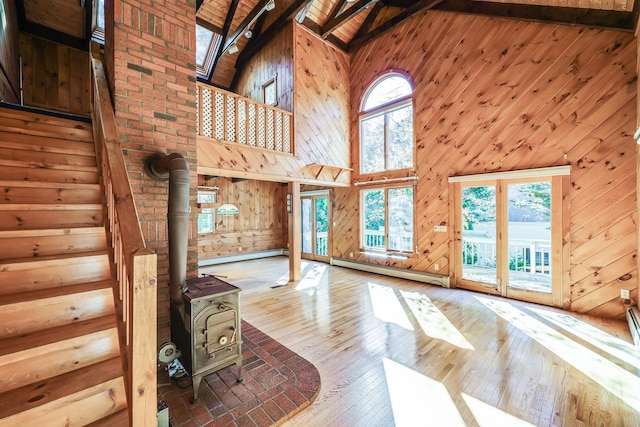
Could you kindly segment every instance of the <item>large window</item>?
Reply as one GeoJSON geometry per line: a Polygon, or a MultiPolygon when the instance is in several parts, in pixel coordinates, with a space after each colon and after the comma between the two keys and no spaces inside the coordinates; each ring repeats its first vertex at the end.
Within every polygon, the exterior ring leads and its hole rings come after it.
{"type": "Polygon", "coordinates": [[[220,45],[222,37],[210,24],[203,20],[197,18],[196,31],[196,68],[197,76],[203,78],[208,78],[216,55],[220,45]]]}
{"type": "Polygon", "coordinates": [[[365,174],[410,168],[414,166],[414,142],[412,88],[409,82],[403,75],[396,73],[390,73],[375,81],[365,95],[360,112],[360,172],[365,174]]]}
{"type": "Polygon", "coordinates": [[[390,188],[379,188],[365,189],[361,191],[362,221],[362,234],[361,239],[363,248],[367,250],[395,252],[413,252],[414,244],[414,204],[413,187],[394,187],[390,188]]]}

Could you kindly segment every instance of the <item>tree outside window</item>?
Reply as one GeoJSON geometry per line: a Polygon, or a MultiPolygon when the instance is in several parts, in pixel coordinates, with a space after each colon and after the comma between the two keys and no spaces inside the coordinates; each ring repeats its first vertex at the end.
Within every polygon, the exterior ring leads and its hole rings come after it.
{"type": "Polygon", "coordinates": [[[414,210],[413,187],[394,187],[392,188],[379,188],[362,190],[362,246],[366,249],[383,251],[404,252],[413,252],[414,244],[414,210]]]}
{"type": "MultiPolygon", "coordinates": [[[[202,207],[198,216],[198,234],[214,233],[216,228],[216,223],[215,219],[216,213],[214,207],[202,207]]],[[[197,202],[200,204],[212,204],[217,202],[217,193],[214,191],[198,191],[197,202]]]]}
{"type": "Polygon", "coordinates": [[[366,94],[360,114],[360,167],[361,173],[371,173],[411,168],[414,162],[414,143],[413,120],[412,90],[411,86],[405,77],[396,73],[390,73],[373,84],[366,94]]]}

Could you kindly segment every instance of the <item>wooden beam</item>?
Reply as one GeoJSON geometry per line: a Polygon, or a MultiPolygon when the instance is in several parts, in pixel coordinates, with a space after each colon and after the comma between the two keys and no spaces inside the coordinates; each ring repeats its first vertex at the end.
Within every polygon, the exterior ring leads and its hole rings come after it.
{"type": "Polygon", "coordinates": [[[639,18],[640,10],[640,0],[635,0],[634,3],[633,10],[632,10],[634,22],[634,34],[636,38],[638,37],[639,29],[639,24],[638,26],[639,21],[638,16],[639,18]]]}
{"type": "Polygon", "coordinates": [[[353,40],[357,39],[368,33],[373,23],[377,17],[380,11],[385,5],[381,2],[377,2],[371,12],[369,13],[364,21],[352,39],[353,40]]]}
{"type": "Polygon", "coordinates": [[[410,7],[404,10],[397,15],[378,27],[371,31],[356,38],[356,37],[348,44],[348,50],[351,51],[357,49],[401,22],[423,9],[430,9],[441,3],[444,0],[420,0],[410,7]]]}
{"type": "Polygon", "coordinates": [[[301,279],[301,219],[300,182],[289,182],[288,191],[291,196],[291,211],[288,215],[289,237],[289,281],[297,281],[301,279]]]}
{"type": "Polygon", "coordinates": [[[204,2],[204,0],[196,0],[196,13],[197,13],[204,2]]]}
{"type": "Polygon", "coordinates": [[[608,29],[623,31],[634,31],[634,17],[632,12],[625,12],[567,7],[543,6],[524,4],[510,4],[468,0],[445,0],[433,9],[437,10],[500,17],[548,23],[554,23],[584,26],[595,28],[608,29]]]}
{"type": "Polygon", "coordinates": [[[253,37],[240,54],[236,63],[236,68],[239,69],[278,33],[284,26],[287,22],[291,20],[297,15],[299,11],[303,9],[310,0],[295,0],[263,33],[256,37],[253,37]]]}
{"type": "Polygon", "coordinates": [[[216,54],[207,80],[210,80],[212,75],[221,56],[224,50],[223,47],[225,44],[231,24],[235,15],[239,1],[240,0],[232,0],[232,1],[226,16],[221,33],[222,41],[217,48],[216,54]]]}
{"type": "Polygon", "coordinates": [[[225,40],[223,47],[223,51],[226,51],[231,45],[237,41],[237,39],[243,35],[247,27],[256,19],[257,19],[258,15],[262,14],[266,6],[270,0],[260,0],[259,2],[251,11],[242,22],[230,36],[225,40]]]}
{"type": "Polygon", "coordinates": [[[344,12],[332,19],[322,26],[321,36],[324,38],[335,29],[354,17],[378,1],[379,0],[360,0],[344,12]]]}
{"type": "Polygon", "coordinates": [[[334,5],[331,10],[326,19],[325,24],[333,20],[336,16],[343,11],[347,3],[347,0],[338,0],[334,5]]]}

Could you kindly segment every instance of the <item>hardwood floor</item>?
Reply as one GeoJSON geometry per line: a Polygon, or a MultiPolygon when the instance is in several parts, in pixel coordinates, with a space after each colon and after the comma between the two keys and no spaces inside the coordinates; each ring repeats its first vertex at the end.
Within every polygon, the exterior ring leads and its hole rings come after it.
{"type": "Polygon", "coordinates": [[[226,276],[228,281],[242,288],[241,301],[243,318],[315,364],[321,375],[321,390],[315,402],[288,423],[295,426],[640,426],[640,356],[630,341],[628,327],[623,322],[586,316],[555,309],[462,290],[452,290],[303,260],[301,282],[287,283],[288,260],[284,256],[204,268],[200,272],[226,276]]]}

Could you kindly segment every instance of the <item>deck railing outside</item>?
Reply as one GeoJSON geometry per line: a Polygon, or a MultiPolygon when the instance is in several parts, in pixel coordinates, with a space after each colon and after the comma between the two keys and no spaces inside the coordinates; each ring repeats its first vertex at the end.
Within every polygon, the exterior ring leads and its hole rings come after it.
{"type": "MultiPolygon", "coordinates": [[[[397,250],[407,251],[408,252],[412,250],[413,240],[413,235],[410,233],[392,233],[389,237],[389,243],[388,247],[397,250]]],[[[385,230],[365,230],[364,235],[365,239],[364,246],[366,248],[385,248],[385,230]]]]}
{"type": "Polygon", "coordinates": [[[276,108],[206,84],[197,83],[197,121],[196,126],[198,135],[224,141],[286,153],[293,153],[293,117],[292,113],[276,108]]]}
{"type": "MultiPolygon", "coordinates": [[[[531,273],[544,274],[550,274],[550,260],[551,242],[548,240],[536,239],[529,239],[525,240],[509,240],[509,269],[515,271],[523,271],[531,273]]],[[[465,237],[462,250],[463,264],[471,266],[478,266],[482,267],[486,266],[495,267],[496,261],[496,242],[483,239],[477,239],[465,237]]]]}
{"type": "Polygon", "coordinates": [[[156,254],[146,247],[140,227],[115,123],[115,119],[101,57],[95,53],[92,60],[93,104],[92,116],[97,157],[102,176],[106,203],[106,226],[113,252],[122,315],[119,324],[119,332],[125,336],[120,340],[125,346],[122,352],[125,358],[124,367],[130,425],[134,427],[145,427],[157,424],[156,364],[157,304],[157,265],[156,254]]]}

